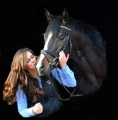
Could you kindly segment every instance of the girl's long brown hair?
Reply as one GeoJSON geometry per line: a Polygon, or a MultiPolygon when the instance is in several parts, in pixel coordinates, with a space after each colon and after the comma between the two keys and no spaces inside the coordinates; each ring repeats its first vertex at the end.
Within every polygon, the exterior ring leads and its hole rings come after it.
{"type": "Polygon", "coordinates": [[[26,52],[28,51],[32,53],[34,55],[33,51],[28,48],[23,48],[25,49],[21,49],[17,51],[13,58],[12,64],[11,65],[11,69],[7,78],[4,84],[3,96],[3,100],[6,100],[10,106],[11,105],[15,102],[16,102],[16,94],[18,87],[19,83],[21,86],[21,88],[28,88],[29,93],[33,98],[33,102],[36,102],[39,97],[43,95],[44,95],[44,94],[43,90],[39,87],[38,81],[39,80],[35,78],[35,79],[32,78],[28,72],[26,69],[26,52]],[[34,80],[31,80],[27,78],[31,78],[34,80]],[[29,76],[31,77],[28,77],[29,76]],[[29,85],[31,86],[28,86],[29,85]]]}

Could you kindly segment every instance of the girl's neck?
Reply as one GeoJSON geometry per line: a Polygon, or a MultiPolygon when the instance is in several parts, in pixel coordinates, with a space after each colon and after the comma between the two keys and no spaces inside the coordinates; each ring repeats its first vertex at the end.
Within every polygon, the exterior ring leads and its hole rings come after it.
{"type": "Polygon", "coordinates": [[[38,78],[38,74],[36,70],[35,69],[33,70],[29,70],[29,72],[33,78],[38,78]]]}

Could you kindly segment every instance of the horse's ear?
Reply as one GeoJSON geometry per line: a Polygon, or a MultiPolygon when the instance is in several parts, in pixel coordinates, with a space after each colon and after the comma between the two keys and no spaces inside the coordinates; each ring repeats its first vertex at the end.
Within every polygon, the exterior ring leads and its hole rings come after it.
{"type": "Polygon", "coordinates": [[[69,14],[67,9],[65,8],[62,14],[62,21],[66,26],[68,24],[69,20],[69,14]]]}
{"type": "Polygon", "coordinates": [[[48,22],[48,23],[53,19],[53,15],[45,8],[44,7],[45,13],[46,18],[48,22]]]}

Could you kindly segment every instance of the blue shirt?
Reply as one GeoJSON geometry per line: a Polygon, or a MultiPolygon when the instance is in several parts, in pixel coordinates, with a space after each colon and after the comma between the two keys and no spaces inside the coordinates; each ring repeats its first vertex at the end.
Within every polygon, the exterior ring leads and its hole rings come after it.
{"type": "MultiPolygon", "coordinates": [[[[21,88],[19,84],[18,89],[16,93],[16,96],[17,106],[19,114],[23,117],[31,117],[36,115],[34,112],[33,114],[32,107],[28,108],[27,105],[28,107],[27,98],[25,93],[21,88]]],[[[75,87],[76,85],[76,80],[74,74],[72,70],[71,71],[68,65],[66,67],[62,69],[62,68],[60,69],[58,68],[59,73],[61,78],[62,82],[61,82],[56,71],[56,69],[53,69],[51,72],[54,78],[55,78],[61,85],[63,81],[63,84],[68,87],[75,87]]],[[[43,87],[41,83],[41,78],[39,75],[39,84],[41,88],[43,87]]]]}

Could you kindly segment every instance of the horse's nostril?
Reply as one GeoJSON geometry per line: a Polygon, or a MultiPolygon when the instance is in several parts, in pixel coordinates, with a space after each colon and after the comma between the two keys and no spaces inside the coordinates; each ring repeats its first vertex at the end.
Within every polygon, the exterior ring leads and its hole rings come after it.
{"type": "Polygon", "coordinates": [[[44,64],[43,62],[40,66],[40,71],[43,71],[44,69],[44,64]]]}
{"type": "Polygon", "coordinates": [[[42,63],[40,67],[40,68],[44,68],[44,63],[42,63]]]}

